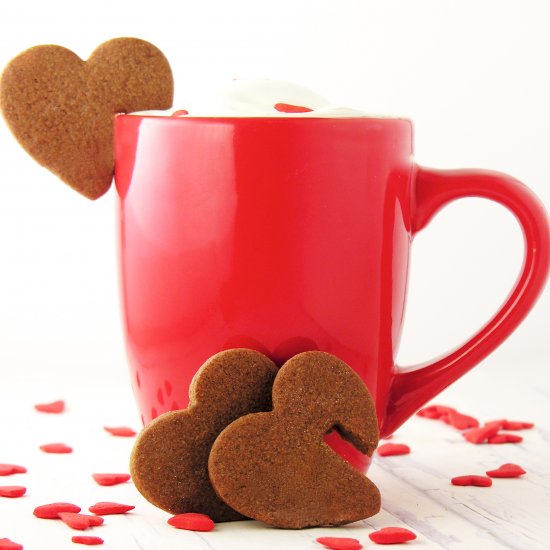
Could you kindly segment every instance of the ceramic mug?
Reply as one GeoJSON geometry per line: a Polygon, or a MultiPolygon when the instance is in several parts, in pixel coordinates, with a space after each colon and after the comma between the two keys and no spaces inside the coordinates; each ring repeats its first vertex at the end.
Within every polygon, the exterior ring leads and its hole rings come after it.
{"type": "MultiPolygon", "coordinates": [[[[121,115],[115,119],[116,186],[119,194],[121,279],[126,340],[134,390],[144,424],[165,411],[187,407],[190,380],[205,360],[221,350],[238,347],[252,348],[267,354],[279,365],[298,352],[317,349],[337,355],[360,375],[374,396],[382,436],[388,436],[421,406],[493,351],[520,323],[541,293],[549,267],[549,226],[544,207],[527,187],[507,175],[484,171],[441,171],[419,167],[413,162],[413,124],[406,119],[348,118],[198,118],[121,115]],[[507,300],[489,322],[468,341],[444,357],[418,367],[403,369],[395,364],[404,311],[411,240],[443,205],[463,197],[485,197],[506,206],[518,218],[526,241],[523,269],[507,300]]],[[[333,433],[329,443],[358,468],[366,469],[369,460],[333,433]]]]}

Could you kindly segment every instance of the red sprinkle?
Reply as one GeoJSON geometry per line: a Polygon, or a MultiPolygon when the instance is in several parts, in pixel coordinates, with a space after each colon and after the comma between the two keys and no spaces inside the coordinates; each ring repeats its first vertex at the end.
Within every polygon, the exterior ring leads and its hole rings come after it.
{"type": "Polygon", "coordinates": [[[23,496],[26,492],[26,488],[22,486],[0,486],[0,497],[17,498],[23,496]]]}
{"type": "Polygon", "coordinates": [[[479,427],[479,422],[476,418],[466,415],[462,414],[457,411],[450,411],[448,414],[448,420],[450,425],[457,429],[462,430],[471,428],[475,428],[479,427]]]}
{"type": "Polygon", "coordinates": [[[79,506],[69,503],[53,503],[39,506],[34,509],[33,514],[37,517],[43,519],[58,519],[60,513],[67,512],[77,513],[81,511],[81,509],[79,506]]]}
{"type": "Polygon", "coordinates": [[[189,114],[189,112],[187,110],[183,109],[181,110],[177,110],[173,112],[171,116],[174,117],[184,116],[189,114]]]}
{"type": "Polygon", "coordinates": [[[51,403],[42,404],[38,404],[34,405],[35,409],[40,412],[58,414],[63,412],[65,408],[65,403],[62,399],[51,403]]]}
{"type": "Polygon", "coordinates": [[[123,514],[135,508],[135,506],[122,504],[113,502],[99,502],[89,507],[89,511],[97,515],[102,515],[123,514]]]}
{"type": "Polygon", "coordinates": [[[91,526],[93,527],[101,525],[105,522],[104,518],[97,515],[93,515],[81,514],[80,515],[86,518],[91,526]]]}
{"type": "Polygon", "coordinates": [[[534,423],[518,421],[512,421],[504,420],[502,425],[502,429],[507,430],[516,431],[514,430],[519,430],[530,429],[534,427],[534,423]]]}
{"type": "Polygon", "coordinates": [[[0,539],[0,550],[23,550],[23,546],[20,544],[14,542],[7,538],[4,538],[0,539]]]}
{"type": "Polygon", "coordinates": [[[479,444],[484,442],[497,434],[500,428],[500,424],[496,425],[496,423],[488,423],[484,427],[476,428],[472,429],[462,433],[462,435],[465,439],[471,443],[475,444],[479,444]]]}
{"type": "Polygon", "coordinates": [[[17,465],[9,464],[0,464],[0,476],[6,476],[19,473],[26,473],[27,469],[25,467],[17,465]]]}
{"type": "Polygon", "coordinates": [[[492,480],[488,477],[476,475],[466,475],[452,478],[451,481],[452,484],[458,486],[467,486],[490,487],[492,484],[492,480]]]}
{"type": "Polygon", "coordinates": [[[386,527],[369,534],[370,539],[377,544],[398,544],[407,542],[416,539],[416,534],[407,529],[398,527],[386,527]]]}
{"type": "Polygon", "coordinates": [[[484,425],[485,428],[493,428],[497,427],[500,430],[503,426],[506,421],[507,420],[501,419],[497,419],[499,420],[495,420],[487,422],[484,425]]]}
{"type": "Polygon", "coordinates": [[[489,477],[496,478],[512,478],[519,477],[527,472],[520,466],[512,463],[507,463],[502,465],[498,468],[494,470],[487,471],[486,473],[489,477]]]}
{"type": "Polygon", "coordinates": [[[315,541],[332,550],[359,550],[363,547],[357,539],[344,537],[319,537],[315,541]]]}
{"type": "Polygon", "coordinates": [[[175,528],[195,531],[208,532],[214,529],[215,525],[212,519],[206,515],[198,513],[184,513],[173,516],[166,522],[175,528]]]}
{"type": "Polygon", "coordinates": [[[294,105],[285,103],[278,103],[273,106],[277,111],[285,113],[302,113],[309,112],[313,111],[313,109],[303,106],[294,105]]]}
{"type": "Polygon", "coordinates": [[[84,530],[89,528],[90,524],[85,516],[77,513],[66,512],[62,512],[57,515],[64,523],[73,529],[80,530],[84,530]]]}
{"type": "Polygon", "coordinates": [[[418,416],[431,419],[439,419],[441,415],[436,410],[431,407],[427,407],[425,408],[420,410],[415,414],[418,416]]]}
{"type": "Polygon", "coordinates": [[[457,410],[451,407],[439,405],[435,405],[435,410],[441,414],[447,414],[451,412],[455,411],[457,410]]]}
{"type": "Polygon", "coordinates": [[[101,486],[110,486],[120,484],[129,481],[131,477],[130,474],[116,473],[99,473],[95,474],[92,474],[93,479],[101,486]]]}
{"type": "Polygon", "coordinates": [[[499,433],[495,435],[490,437],[489,437],[487,442],[490,444],[518,443],[522,442],[523,438],[519,435],[507,433],[499,433]]]}
{"type": "Polygon", "coordinates": [[[103,524],[104,520],[102,517],[95,515],[90,515],[68,512],[61,512],[57,515],[62,521],[70,527],[77,530],[84,530],[90,527],[94,526],[98,526],[103,524]]]}
{"type": "Polygon", "coordinates": [[[71,540],[74,543],[88,545],[98,545],[103,544],[104,540],[99,537],[95,536],[73,536],[71,540]]]}
{"type": "Polygon", "coordinates": [[[452,411],[456,412],[454,408],[438,405],[431,405],[419,410],[416,414],[419,416],[428,418],[433,419],[441,419],[442,416],[447,415],[452,411]]]}
{"type": "Polygon", "coordinates": [[[378,454],[383,457],[387,456],[402,455],[410,453],[410,447],[404,444],[392,443],[386,443],[379,446],[377,450],[378,454]]]}
{"type": "Polygon", "coordinates": [[[108,432],[112,435],[114,436],[125,437],[132,437],[136,435],[136,432],[132,429],[128,427],[104,427],[104,430],[108,432]]]}
{"type": "Polygon", "coordinates": [[[40,448],[43,452],[54,454],[65,454],[74,452],[72,448],[63,443],[52,443],[50,444],[41,445],[40,448]]]}

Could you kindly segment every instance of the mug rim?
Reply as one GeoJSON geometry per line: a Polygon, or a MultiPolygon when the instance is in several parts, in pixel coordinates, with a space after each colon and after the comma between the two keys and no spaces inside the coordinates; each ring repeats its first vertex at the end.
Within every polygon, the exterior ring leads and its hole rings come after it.
{"type": "Polygon", "coordinates": [[[374,115],[342,116],[281,116],[277,115],[271,116],[222,116],[218,115],[208,116],[203,115],[199,116],[192,115],[174,116],[167,114],[151,114],[129,113],[117,113],[115,118],[124,117],[130,117],[142,119],[175,120],[220,121],[228,121],[251,120],[257,121],[296,120],[302,120],[306,121],[311,120],[319,121],[321,120],[333,122],[336,121],[356,121],[360,120],[364,121],[389,122],[404,122],[413,125],[412,119],[407,117],[392,116],[374,115]]]}

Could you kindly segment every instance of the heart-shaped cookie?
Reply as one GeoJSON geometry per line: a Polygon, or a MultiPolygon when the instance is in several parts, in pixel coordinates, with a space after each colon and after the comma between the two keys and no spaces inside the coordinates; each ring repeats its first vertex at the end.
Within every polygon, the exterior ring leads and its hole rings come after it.
{"type": "Polygon", "coordinates": [[[324,441],[324,436],[330,429],[336,429],[360,451],[371,456],[378,442],[378,428],[375,408],[368,390],[357,374],[341,360],[327,353],[312,351],[299,354],[288,360],[280,369],[273,385],[273,410],[240,417],[223,430],[212,446],[208,465],[211,482],[217,494],[230,506],[242,514],[280,528],[297,528],[340,525],[370,517],[379,511],[381,502],[379,490],[373,483],[332,450],[324,441]]]}
{"type": "Polygon", "coordinates": [[[278,368],[269,358],[257,351],[246,349],[234,349],[220,352],[209,359],[197,372],[190,387],[190,404],[187,409],[165,413],[148,424],[137,438],[132,454],[130,466],[133,483],[145,498],[158,507],[174,514],[196,512],[209,515],[216,522],[243,519],[245,517],[232,509],[217,497],[210,483],[208,475],[208,456],[214,440],[227,425],[244,414],[269,410],[271,406],[271,388],[278,368]]]}
{"type": "Polygon", "coordinates": [[[110,188],[114,169],[113,134],[113,118],[114,114],[153,109],[169,109],[173,99],[173,78],[168,62],[160,50],[148,42],[134,38],[116,38],[100,45],[85,62],[75,54],[61,46],[49,45],[32,47],[19,55],[7,65],[0,79],[0,108],[11,130],[24,149],[39,163],[57,175],[66,183],[90,199],[96,199],[110,188]]]}

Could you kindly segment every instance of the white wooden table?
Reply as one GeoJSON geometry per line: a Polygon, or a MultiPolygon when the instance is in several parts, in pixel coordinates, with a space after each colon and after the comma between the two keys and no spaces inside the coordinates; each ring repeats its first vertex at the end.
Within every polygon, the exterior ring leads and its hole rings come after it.
{"type": "Polygon", "coordinates": [[[536,422],[536,428],[518,433],[525,437],[522,444],[474,445],[465,442],[458,431],[437,421],[414,417],[397,432],[393,441],[407,443],[412,448],[409,455],[382,458],[376,457],[369,474],[383,494],[383,510],[373,518],[340,528],[324,528],[295,531],[273,529],[254,521],[221,524],[211,533],[198,533],[176,530],[166,524],[167,514],[155,508],[142,498],[131,483],[110,487],[99,487],[91,478],[93,472],[128,472],[128,455],[134,439],[112,437],[103,430],[103,426],[129,425],[138,429],[138,420],[123,364],[99,368],[96,375],[75,372],[74,376],[56,379],[39,370],[33,380],[23,380],[13,366],[0,364],[0,462],[26,465],[29,473],[0,478],[0,485],[25,485],[28,495],[17,499],[0,498],[0,538],[7,537],[24,545],[25,550],[75,549],[70,537],[78,533],[101,536],[106,543],[99,548],[118,550],[196,549],[201,550],[320,549],[314,539],[320,536],[345,536],[359,539],[366,548],[375,546],[367,536],[372,530],[387,526],[402,526],[413,530],[418,536],[408,547],[489,550],[503,548],[538,550],[550,548],[550,365],[523,365],[504,367],[491,358],[443,393],[435,402],[452,406],[483,421],[501,418],[536,422]],[[89,505],[105,500],[134,504],[136,510],[123,516],[106,516],[104,525],[81,533],[70,529],[60,521],[39,520],[31,514],[35,506],[54,501],[75,502],[86,512],[89,505]],[[450,477],[465,474],[482,474],[507,462],[519,463],[528,473],[519,479],[495,479],[491,488],[451,486],[450,477]],[[67,411],[60,415],[48,415],[34,411],[33,404],[63,398],[67,403],[67,411]],[[74,448],[74,454],[49,455],[38,450],[39,444],[63,441],[74,448]]]}

